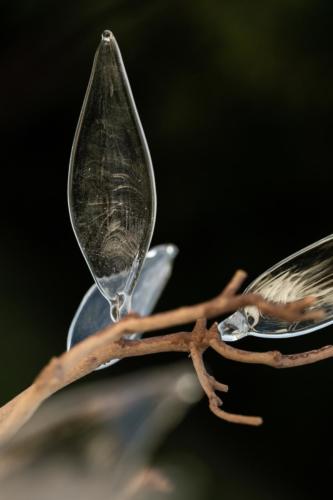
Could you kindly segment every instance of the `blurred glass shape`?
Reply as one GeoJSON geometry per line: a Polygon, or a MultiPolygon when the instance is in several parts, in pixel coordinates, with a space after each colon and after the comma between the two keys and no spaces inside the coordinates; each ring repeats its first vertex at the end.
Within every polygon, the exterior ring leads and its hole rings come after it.
{"type": "MultiPolygon", "coordinates": [[[[133,311],[143,316],[148,315],[152,312],[166,285],[172,272],[173,262],[178,252],[177,246],[169,244],[156,246],[150,249],[146,257],[136,286],[133,293],[132,306],[133,311]]],[[[85,295],[74,317],[69,330],[67,340],[67,351],[76,344],[105,327],[113,322],[110,317],[110,312],[109,303],[101,293],[98,287],[94,284],[85,295]]],[[[115,359],[107,363],[103,364],[100,368],[105,368],[119,361],[115,359]]],[[[132,339],[139,338],[142,334],[133,334],[128,337],[132,339]]]]}
{"type": "Polygon", "coordinates": [[[71,222],[78,242],[86,261],[100,291],[110,303],[111,316],[115,322],[131,310],[131,297],[149,247],[154,227],[156,211],[156,198],[153,168],[147,144],[136,108],[119,48],[112,33],[107,30],[103,32],[101,41],[96,53],[90,78],[74,139],[70,161],[68,185],[68,199],[71,222]]]}
{"type": "Polygon", "coordinates": [[[116,500],[161,498],[160,494],[173,488],[168,479],[160,472],[150,468],[149,463],[151,456],[165,436],[182,418],[190,406],[200,399],[202,392],[193,371],[182,364],[121,378],[112,382],[99,382],[66,390],[46,402],[33,418],[7,445],[0,449],[1,498],[8,500],[23,498],[27,500],[53,500],[78,498],[82,500],[116,500]]]}
{"type": "Polygon", "coordinates": [[[297,252],[276,264],[262,274],[248,286],[244,293],[256,293],[262,295],[264,299],[280,304],[284,304],[310,296],[314,296],[318,299],[311,309],[323,309],[326,313],[324,318],[317,321],[303,321],[291,323],[263,315],[255,306],[248,306],[237,311],[219,324],[219,330],[223,341],[235,341],[248,335],[267,338],[288,338],[303,335],[325,327],[333,323],[333,235],[330,235],[297,252]]]}

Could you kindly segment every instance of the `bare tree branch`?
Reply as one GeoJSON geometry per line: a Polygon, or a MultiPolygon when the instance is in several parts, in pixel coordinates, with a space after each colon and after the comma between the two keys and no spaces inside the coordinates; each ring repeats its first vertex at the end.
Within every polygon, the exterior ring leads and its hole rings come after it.
{"type": "Polygon", "coordinates": [[[234,423],[238,423],[257,426],[261,424],[263,420],[259,417],[256,417],[233,414],[225,411],[220,408],[222,404],[222,400],[217,396],[216,391],[227,392],[229,387],[217,381],[212,376],[207,373],[203,360],[203,354],[206,349],[201,347],[197,340],[197,336],[199,332],[204,337],[207,331],[205,327],[206,323],[205,320],[198,320],[193,331],[192,341],[190,344],[190,352],[193,364],[200,383],[209,400],[209,406],[212,412],[221,419],[234,423]]]}
{"type": "Polygon", "coordinates": [[[111,325],[76,345],[69,351],[50,361],[37,377],[32,385],[0,409],[0,443],[6,442],[33,414],[43,401],[59,390],[90,373],[100,365],[114,358],[123,358],[163,352],[186,352],[190,354],[198,377],[209,399],[210,408],[215,415],[230,422],[258,425],[262,422],[259,417],[251,417],[227,413],[220,408],[221,401],[215,391],[226,392],[227,386],[216,381],[206,372],[202,358],[204,352],[209,346],[225,358],[248,363],[261,363],[276,367],[289,367],[312,363],[333,356],[333,345],[318,350],[300,354],[284,356],[276,351],[264,353],[252,353],[231,347],[221,341],[215,324],[210,330],[206,329],[206,320],[196,321],[201,318],[213,318],[236,310],[247,305],[256,305],[263,313],[289,321],[297,321],[307,319],[317,319],[323,316],[323,311],[307,311],[306,308],[316,300],[310,297],[285,305],[278,305],[267,302],[258,295],[237,293],[246,276],[245,271],[237,271],[226,287],[217,297],[205,302],[146,317],[130,315],[118,323],[111,325]],[[182,325],[197,322],[192,332],[181,332],[133,341],[123,338],[127,334],[160,330],[167,327],[182,325]]]}
{"type": "Polygon", "coordinates": [[[267,365],[276,368],[291,368],[311,364],[333,357],[333,345],[327,345],[321,348],[301,353],[285,355],[278,351],[254,352],[242,350],[228,345],[220,339],[216,323],[211,329],[212,335],[209,342],[209,346],[213,348],[218,353],[223,357],[227,359],[244,363],[259,364],[267,365]]]}

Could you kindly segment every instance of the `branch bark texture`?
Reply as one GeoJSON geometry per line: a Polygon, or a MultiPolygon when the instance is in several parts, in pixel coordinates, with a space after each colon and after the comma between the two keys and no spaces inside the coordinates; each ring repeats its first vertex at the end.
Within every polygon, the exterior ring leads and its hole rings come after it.
{"type": "Polygon", "coordinates": [[[52,359],[39,374],[30,387],[0,408],[0,444],[9,440],[35,412],[43,401],[59,390],[92,372],[100,365],[114,358],[123,358],[165,352],[182,352],[190,354],[199,380],[208,398],[211,411],[218,417],[231,422],[258,426],[263,420],[258,417],[231,414],[221,409],[222,402],[216,392],[226,392],[229,388],[224,384],[218,382],[206,371],[203,359],[204,352],[210,347],[224,358],[240,362],[265,364],[277,368],[285,368],[314,363],[333,356],[333,346],[326,346],[317,350],[291,355],[282,355],[279,351],[259,352],[249,352],[232,347],[222,342],[218,333],[216,323],[210,328],[206,328],[206,320],[231,312],[247,305],[256,305],[264,314],[290,321],[298,321],[308,319],[317,319],[322,317],[323,311],[310,311],[306,308],[316,300],[311,296],[299,301],[283,305],[271,304],[258,295],[237,293],[246,276],[245,271],[237,271],[226,287],[217,297],[205,302],[145,317],[139,317],[134,314],[96,333],[61,355],[52,359]],[[124,336],[132,333],[157,331],[165,328],[194,323],[193,331],[182,331],[167,335],[162,335],[136,340],[127,340],[124,336]]]}

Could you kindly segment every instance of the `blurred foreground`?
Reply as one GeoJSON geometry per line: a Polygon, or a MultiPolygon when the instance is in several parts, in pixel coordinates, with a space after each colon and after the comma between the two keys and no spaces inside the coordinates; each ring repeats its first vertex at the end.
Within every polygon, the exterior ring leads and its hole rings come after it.
{"type": "Polygon", "coordinates": [[[170,498],[185,498],[186,477],[181,483],[151,463],[152,456],[166,435],[182,418],[189,407],[201,398],[201,390],[189,366],[179,365],[124,378],[110,382],[100,382],[71,388],[47,401],[32,419],[7,446],[0,450],[0,473],[2,498],[9,500],[20,498],[27,500],[57,500],[61,498],[87,500],[103,500],[108,497],[112,500],[170,498]]]}

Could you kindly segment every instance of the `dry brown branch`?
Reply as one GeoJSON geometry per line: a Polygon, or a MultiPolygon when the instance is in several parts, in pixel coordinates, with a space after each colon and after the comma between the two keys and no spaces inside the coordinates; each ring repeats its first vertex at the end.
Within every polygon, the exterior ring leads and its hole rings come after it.
{"type": "Polygon", "coordinates": [[[262,421],[257,417],[249,417],[230,414],[220,409],[220,400],[214,391],[225,391],[228,387],[215,381],[205,370],[202,358],[203,353],[209,346],[226,358],[249,363],[261,363],[276,367],[289,367],[312,363],[333,356],[333,345],[318,350],[295,355],[284,356],[278,352],[252,353],[230,347],[221,341],[215,326],[207,330],[205,320],[199,320],[192,332],[181,332],[133,341],[124,339],[124,335],[139,332],[148,332],[174,326],[195,322],[200,318],[214,318],[220,315],[234,311],[246,305],[256,305],[263,313],[290,321],[322,318],[322,311],[306,311],[305,309],[315,301],[310,297],[285,305],[276,305],[263,300],[260,296],[253,294],[242,295],[237,293],[246,276],[245,271],[237,271],[225,289],[216,297],[206,302],[146,317],[131,315],[117,324],[110,326],[88,338],[60,356],[52,359],[37,377],[32,385],[0,409],[0,442],[5,442],[30,418],[43,401],[57,391],[93,371],[100,365],[113,358],[124,358],[162,352],[186,352],[191,354],[194,366],[200,381],[209,399],[211,409],[218,417],[232,422],[258,425],[262,421]]]}
{"type": "Polygon", "coordinates": [[[198,332],[205,337],[206,330],[206,320],[198,320],[193,331],[193,339],[190,345],[190,352],[193,364],[195,370],[201,385],[208,398],[210,410],[217,416],[222,419],[230,422],[251,425],[260,425],[262,421],[261,417],[256,417],[233,414],[225,411],[220,408],[222,404],[222,400],[217,396],[216,391],[224,392],[228,392],[228,386],[217,381],[212,376],[207,373],[203,360],[203,354],[207,347],[202,347],[197,340],[198,332]]]}
{"type": "Polygon", "coordinates": [[[284,355],[278,351],[254,352],[242,350],[228,345],[220,339],[217,329],[216,323],[211,329],[211,337],[208,345],[223,357],[227,359],[244,363],[259,364],[267,365],[276,368],[288,368],[311,364],[333,357],[333,345],[326,345],[321,348],[296,354],[284,355]]]}

